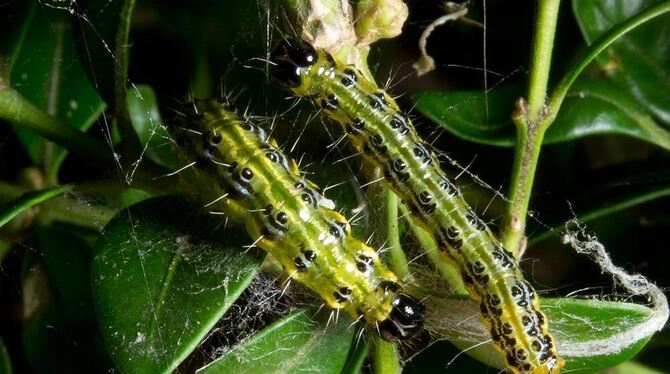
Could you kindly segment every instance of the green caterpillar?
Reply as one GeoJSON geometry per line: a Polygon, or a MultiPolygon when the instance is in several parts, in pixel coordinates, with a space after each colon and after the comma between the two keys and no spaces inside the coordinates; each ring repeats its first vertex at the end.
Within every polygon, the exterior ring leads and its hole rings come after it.
{"type": "Polygon", "coordinates": [[[310,98],[328,118],[342,126],[354,147],[383,172],[386,182],[403,200],[412,214],[415,221],[433,235],[444,258],[458,267],[472,297],[480,301],[482,319],[489,328],[494,343],[505,356],[508,369],[515,373],[557,373],[564,364],[558,356],[552,336],[548,333],[546,320],[538,305],[536,294],[531,285],[524,280],[521,270],[510,252],[504,249],[483,222],[479,220],[441,168],[430,148],[417,134],[409,118],[403,115],[395,101],[386,93],[352,67],[338,65],[330,55],[302,41],[288,40],[280,43],[272,53],[271,60],[273,76],[291,89],[295,95],[310,98]]]}
{"type": "Polygon", "coordinates": [[[315,292],[333,309],[343,309],[355,318],[375,328],[386,340],[399,340],[412,335],[422,327],[424,308],[420,302],[400,291],[397,276],[382,263],[375,250],[353,237],[347,220],[333,209],[335,204],[318,192],[315,185],[302,177],[295,162],[279,150],[274,140],[268,138],[264,130],[246,119],[238,117],[224,100],[195,101],[188,125],[171,129],[182,155],[195,166],[201,198],[207,198],[225,213],[237,221],[245,223],[246,229],[257,245],[278,260],[290,278],[296,280],[315,292]]]}

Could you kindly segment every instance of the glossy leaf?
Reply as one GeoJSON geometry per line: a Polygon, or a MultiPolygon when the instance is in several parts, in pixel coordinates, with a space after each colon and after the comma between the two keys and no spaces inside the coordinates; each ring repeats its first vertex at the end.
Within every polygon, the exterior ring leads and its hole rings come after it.
{"type": "MultiPolygon", "coordinates": [[[[547,132],[544,139],[545,144],[570,141],[587,136],[602,134],[618,134],[633,137],[670,150],[670,132],[657,124],[654,120],[627,91],[614,84],[604,81],[584,78],[576,82],[568,94],[554,123],[547,132]]],[[[514,109],[514,101],[523,95],[519,86],[511,85],[493,89],[487,94],[480,92],[425,92],[414,97],[417,109],[435,122],[455,135],[470,141],[491,145],[512,147],[515,143],[516,130],[510,116],[514,109]]]]}
{"type": "Polygon", "coordinates": [[[13,200],[6,203],[0,207],[0,228],[8,222],[22,212],[43,202],[64,193],[67,188],[65,187],[55,187],[48,189],[28,192],[13,200]]]}
{"type": "Polygon", "coordinates": [[[199,214],[199,209],[174,197],[165,197],[145,201],[119,213],[106,227],[96,248],[92,265],[93,295],[99,322],[111,354],[119,368],[124,372],[143,373],[171,372],[194,350],[215,324],[253,279],[260,261],[253,251],[245,251],[243,245],[250,243],[248,238],[238,230],[222,230],[219,220],[199,214]]]}
{"type": "MultiPolygon", "coordinates": [[[[637,336],[636,331],[653,322],[654,310],[644,306],[628,303],[560,298],[562,299],[541,299],[541,306],[550,322],[549,328],[556,340],[559,351],[566,362],[565,371],[581,373],[591,373],[615,366],[630,359],[644,347],[652,335],[637,336]]],[[[502,358],[491,344],[479,344],[490,339],[486,329],[477,318],[473,318],[478,312],[479,307],[477,302],[467,299],[448,298],[439,300],[431,299],[428,303],[429,317],[427,323],[437,331],[462,349],[470,348],[466,352],[481,361],[498,368],[502,368],[502,358]]],[[[653,328],[661,329],[662,325],[653,328]]]]}
{"type": "Polygon", "coordinates": [[[633,361],[629,361],[609,370],[608,373],[613,374],[665,374],[658,370],[640,364],[633,361]]]}
{"type": "MultiPolygon", "coordinates": [[[[87,22],[77,22],[76,34],[78,43],[79,54],[85,62],[85,68],[91,79],[95,81],[99,93],[110,108],[116,108],[116,99],[125,99],[127,80],[130,23],[135,0],[83,0],[77,2],[79,12],[87,18],[87,22]]],[[[119,105],[126,105],[122,101],[119,105]]]]}
{"type": "Polygon", "coordinates": [[[40,254],[27,257],[27,270],[23,278],[24,315],[25,323],[22,338],[23,349],[31,365],[36,372],[47,373],[80,372],[103,372],[112,369],[111,361],[108,356],[96,322],[91,299],[90,277],[89,268],[91,249],[86,242],[68,230],[53,228],[40,228],[37,232],[37,249],[40,254]]]}
{"type": "MultiPolygon", "coordinates": [[[[670,14],[666,14],[648,22],[620,38],[603,54],[597,60],[608,77],[625,88],[651,113],[666,124],[670,124],[670,87],[670,54],[668,50],[670,43],[670,14]]],[[[633,16],[658,1],[648,0],[572,0],[573,11],[586,42],[589,44],[609,30],[612,26],[633,16]]]]}
{"type": "Polygon", "coordinates": [[[177,170],[177,162],[175,154],[171,147],[171,138],[165,127],[159,111],[158,102],[154,91],[150,86],[144,85],[138,85],[136,89],[129,92],[128,99],[128,108],[132,124],[139,137],[140,142],[145,148],[147,157],[161,165],[165,166],[173,170],[177,170]]]}
{"type": "MultiPolygon", "coordinates": [[[[23,97],[36,106],[66,123],[83,131],[88,130],[104,109],[104,105],[82,68],[75,50],[71,25],[71,14],[67,11],[33,4],[32,9],[26,17],[25,31],[15,45],[11,62],[12,69],[10,83],[23,97]]],[[[15,131],[35,163],[44,163],[51,176],[55,176],[66,155],[66,151],[48,142],[42,137],[17,126],[15,131]]]]}
{"type": "Polygon", "coordinates": [[[294,373],[299,372],[340,373],[344,366],[356,329],[349,327],[351,321],[341,317],[340,323],[325,329],[323,324],[312,321],[312,313],[307,310],[301,310],[269,326],[248,340],[235,347],[232,351],[197,372],[200,374],[237,373],[246,373],[250,372],[261,373],[294,373]]]}
{"type": "Polygon", "coordinates": [[[514,108],[514,103],[517,98],[521,97],[522,91],[521,87],[517,85],[500,86],[487,92],[473,91],[447,92],[434,92],[430,91],[417,94],[412,97],[416,109],[439,125],[455,135],[470,141],[497,146],[513,146],[515,141],[515,128],[510,116],[514,108]]]}

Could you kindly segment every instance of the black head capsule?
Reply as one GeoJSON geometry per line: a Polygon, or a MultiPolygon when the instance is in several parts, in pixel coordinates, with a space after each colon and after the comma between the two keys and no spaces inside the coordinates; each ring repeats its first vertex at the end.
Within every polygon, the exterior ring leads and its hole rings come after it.
{"type": "Polygon", "coordinates": [[[283,84],[289,87],[298,87],[301,83],[301,68],[306,68],[313,65],[317,59],[317,55],[316,51],[310,44],[298,39],[287,39],[279,42],[273,51],[270,56],[271,69],[271,73],[274,79],[283,84]]]}
{"type": "Polygon", "coordinates": [[[395,341],[407,339],[415,335],[423,326],[425,315],[425,307],[421,302],[406,294],[399,293],[393,301],[393,307],[387,319],[379,323],[379,331],[382,338],[389,341],[395,341]]]}

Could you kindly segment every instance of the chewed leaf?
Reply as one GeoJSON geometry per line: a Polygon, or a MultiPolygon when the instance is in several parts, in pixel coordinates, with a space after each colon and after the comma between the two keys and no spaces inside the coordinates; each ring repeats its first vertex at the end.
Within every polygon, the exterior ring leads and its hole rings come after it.
{"type": "MultiPolygon", "coordinates": [[[[670,132],[659,125],[639,104],[629,92],[610,82],[586,78],[582,78],[575,83],[566,97],[562,108],[553,124],[548,130],[544,140],[545,144],[570,141],[587,136],[603,134],[616,134],[628,136],[657,145],[670,150],[670,132]]],[[[432,120],[455,135],[470,141],[497,146],[514,146],[516,137],[514,125],[511,120],[511,114],[514,109],[514,101],[524,94],[518,86],[510,85],[494,89],[487,93],[479,91],[455,92],[425,92],[413,97],[417,109],[432,120]]]]}
{"type": "Polygon", "coordinates": [[[243,246],[249,242],[245,236],[217,227],[220,222],[210,216],[199,215],[198,208],[171,196],[145,201],[119,213],[106,227],[96,248],[92,265],[93,295],[100,326],[110,352],[117,365],[124,372],[145,373],[170,372],[194,350],[210,330],[253,279],[260,261],[253,251],[244,251],[243,246]]]}
{"type": "MultiPolygon", "coordinates": [[[[559,352],[566,362],[565,371],[585,373],[594,372],[615,366],[630,359],[642,349],[654,333],[663,327],[666,318],[660,318],[655,309],[637,304],[607,301],[558,298],[556,299],[541,299],[540,303],[549,321],[549,329],[555,336],[559,352]]],[[[492,344],[482,344],[491,338],[477,317],[479,309],[478,302],[463,298],[435,299],[431,298],[428,303],[429,317],[427,323],[430,328],[463,349],[467,349],[467,353],[481,361],[495,367],[502,368],[503,364],[492,344]]]]}
{"type": "Polygon", "coordinates": [[[351,320],[343,317],[338,324],[327,328],[311,319],[312,313],[307,310],[301,310],[269,326],[219,359],[199,370],[198,374],[265,372],[270,373],[316,372],[321,373],[340,373],[345,363],[356,329],[350,326],[351,320]]]}

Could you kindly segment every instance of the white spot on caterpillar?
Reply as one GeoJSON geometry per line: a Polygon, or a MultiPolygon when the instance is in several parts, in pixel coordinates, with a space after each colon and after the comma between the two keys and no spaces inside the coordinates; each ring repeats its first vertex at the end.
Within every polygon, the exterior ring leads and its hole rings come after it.
{"type": "Polygon", "coordinates": [[[309,211],[306,209],[301,209],[299,213],[300,218],[305,222],[307,222],[309,221],[311,217],[309,211]]]}

